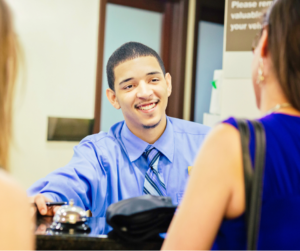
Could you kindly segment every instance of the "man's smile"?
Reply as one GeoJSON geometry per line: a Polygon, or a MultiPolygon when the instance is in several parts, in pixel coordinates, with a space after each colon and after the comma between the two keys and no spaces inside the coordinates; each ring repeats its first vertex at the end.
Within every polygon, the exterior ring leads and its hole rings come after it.
{"type": "Polygon", "coordinates": [[[154,101],[150,102],[149,102],[136,105],[135,104],[135,108],[145,113],[149,113],[153,111],[157,106],[157,105],[159,102],[159,100],[154,101]]]}

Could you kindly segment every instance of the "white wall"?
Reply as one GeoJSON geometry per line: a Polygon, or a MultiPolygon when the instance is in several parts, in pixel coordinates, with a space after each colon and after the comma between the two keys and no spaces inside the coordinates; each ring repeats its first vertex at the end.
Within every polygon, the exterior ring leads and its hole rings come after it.
{"type": "Polygon", "coordinates": [[[16,28],[24,52],[26,79],[19,90],[16,100],[16,105],[14,131],[15,140],[11,155],[11,170],[13,175],[27,188],[35,181],[67,163],[73,154],[73,147],[79,142],[47,142],[47,116],[82,118],[94,118],[95,88],[99,15],[99,0],[7,0],[14,14],[16,28]]]}
{"type": "Polygon", "coordinates": [[[253,56],[251,51],[243,52],[245,51],[237,52],[225,52],[226,44],[227,12],[228,0],[226,0],[225,7],[226,5],[225,15],[224,36],[223,57],[223,61],[224,79],[222,84],[221,101],[221,118],[225,119],[230,116],[234,116],[248,118],[255,118],[259,117],[259,111],[256,106],[254,91],[252,86],[251,73],[251,68],[252,60],[253,56]]]}
{"type": "Polygon", "coordinates": [[[106,65],[109,58],[114,51],[123,44],[131,41],[143,43],[153,49],[158,53],[160,53],[160,49],[162,26],[162,14],[156,12],[144,10],[112,4],[107,4],[106,14],[105,35],[104,56],[102,89],[101,106],[101,125],[100,127],[101,131],[108,131],[112,125],[124,119],[121,110],[116,110],[109,102],[106,96],[106,89],[108,88],[108,84],[106,72],[106,65]]]}

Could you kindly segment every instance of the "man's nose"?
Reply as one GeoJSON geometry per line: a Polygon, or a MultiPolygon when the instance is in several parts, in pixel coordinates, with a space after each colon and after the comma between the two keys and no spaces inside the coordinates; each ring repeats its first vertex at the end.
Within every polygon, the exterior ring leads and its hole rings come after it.
{"type": "Polygon", "coordinates": [[[143,81],[141,81],[138,86],[137,91],[137,97],[143,99],[148,99],[153,95],[153,91],[150,85],[143,81]]]}

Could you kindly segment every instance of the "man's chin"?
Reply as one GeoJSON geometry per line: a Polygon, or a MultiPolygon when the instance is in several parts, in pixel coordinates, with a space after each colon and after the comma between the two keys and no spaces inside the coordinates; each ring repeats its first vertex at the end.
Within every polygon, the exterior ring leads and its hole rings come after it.
{"type": "Polygon", "coordinates": [[[147,125],[142,124],[144,125],[142,125],[144,129],[151,129],[155,128],[160,124],[161,120],[161,118],[158,122],[149,124],[147,125]]]}

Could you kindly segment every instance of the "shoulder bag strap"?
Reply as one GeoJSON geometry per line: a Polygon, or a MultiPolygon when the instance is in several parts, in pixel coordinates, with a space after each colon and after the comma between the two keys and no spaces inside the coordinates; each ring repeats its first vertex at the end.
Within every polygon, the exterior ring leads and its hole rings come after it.
{"type": "Polygon", "coordinates": [[[249,213],[249,219],[247,227],[247,236],[248,244],[247,249],[252,250],[256,250],[257,246],[259,230],[261,214],[262,195],[263,185],[263,177],[265,162],[266,142],[266,138],[264,129],[262,124],[258,121],[250,121],[253,126],[255,133],[255,155],[254,172],[251,191],[251,195],[249,213]]]}
{"type": "Polygon", "coordinates": [[[253,171],[249,150],[249,142],[250,134],[248,126],[247,121],[243,119],[235,119],[237,123],[240,134],[242,152],[244,176],[245,188],[245,199],[246,205],[245,209],[246,221],[247,227],[249,224],[249,211],[250,207],[251,189],[252,179],[253,175],[253,171]]]}
{"type": "Polygon", "coordinates": [[[246,206],[245,213],[246,217],[247,233],[247,250],[256,250],[259,230],[262,196],[262,185],[263,175],[265,160],[265,151],[266,145],[265,132],[263,127],[261,123],[257,121],[250,121],[254,128],[255,134],[255,161],[254,165],[255,167],[253,172],[249,150],[249,142],[250,134],[248,124],[246,120],[240,119],[236,119],[240,133],[242,149],[243,159],[244,178],[245,184],[245,196],[246,206]]]}

